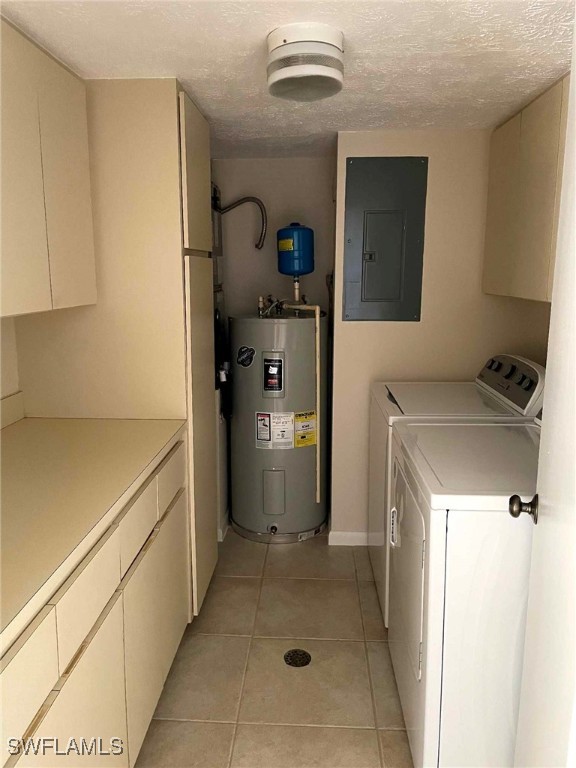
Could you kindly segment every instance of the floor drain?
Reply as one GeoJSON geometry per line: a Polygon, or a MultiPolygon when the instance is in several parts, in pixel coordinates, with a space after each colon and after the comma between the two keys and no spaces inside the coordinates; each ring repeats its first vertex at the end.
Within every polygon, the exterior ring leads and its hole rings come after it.
{"type": "Polygon", "coordinates": [[[287,665],[294,667],[304,667],[311,663],[311,655],[303,649],[291,649],[284,654],[284,660],[287,665]]]}

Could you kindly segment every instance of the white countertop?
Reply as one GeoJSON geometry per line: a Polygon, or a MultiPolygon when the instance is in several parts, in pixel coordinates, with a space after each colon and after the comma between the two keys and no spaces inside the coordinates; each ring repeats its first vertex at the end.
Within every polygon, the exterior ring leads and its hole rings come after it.
{"type": "Polygon", "coordinates": [[[58,419],[25,418],[0,431],[1,455],[1,565],[0,575],[1,599],[1,629],[5,628],[126,492],[143,472],[154,469],[157,456],[182,428],[186,421],[175,420],[58,419]]]}

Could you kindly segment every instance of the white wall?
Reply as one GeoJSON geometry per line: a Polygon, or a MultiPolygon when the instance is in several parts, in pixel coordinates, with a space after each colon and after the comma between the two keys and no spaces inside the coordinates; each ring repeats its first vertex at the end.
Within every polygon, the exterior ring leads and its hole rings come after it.
{"type": "Polygon", "coordinates": [[[18,362],[14,318],[2,318],[0,323],[1,374],[0,379],[0,398],[13,394],[19,390],[19,379],[18,362]]]}
{"type": "Polygon", "coordinates": [[[276,234],[278,229],[296,221],[313,228],[315,236],[315,273],[301,278],[301,292],[306,295],[311,303],[319,303],[327,309],[329,300],[324,276],[333,270],[335,206],[333,200],[334,190],[335,162],[334,158],[266,158],[262,159],[213,160],[213,179],[221,190],[222,206],[248,195],[261,198],[267,208],[268,218],[268,232],[264,248],[260,251],[254,247],[260,231],[260,215],[256,205],[246,204],[224,215],[222,219],[224,251],[224,280],[227,314],[232,315],[254,313],[257,307],[258,296],[271,293],[279,298],[292,298],[292,278],[278,274],[277,267],[276,234]]]}
{"type": "MultiPolygon", "coordinates": [[[[549,354],[538,472],[539,519],[533,534],[526,636],[515,760],[515,767],[576,765],[576,627],[574,620],[576,597],[576,482],[574,471],[576,452],[576,318],[574,310],[576,293],[576,78],[571,84],[555,272],[553,288],[549,354]]],[[[573,57],[576,62],[576,27],[575,23],[573,57]]]]}
{"type": "Polygon", "coordinates": [[[355,539],[360,544],[367,529],[368,420],[370,383],[377,380],[471,380],[488,356],[501,352],[515,352],[542,363],[545,359],[550,305],[482,294],[481,286],[490,132],[483,131],[385,131],[340,133],[338,147],[335,292],[335,337],[332,484],[332,531],[358,533],[355,539]],[[348,156],[404,156],[429,156],[429,166],[425,237],[422,312],[420,322],[342,322],[345,162],[348,156]]]}

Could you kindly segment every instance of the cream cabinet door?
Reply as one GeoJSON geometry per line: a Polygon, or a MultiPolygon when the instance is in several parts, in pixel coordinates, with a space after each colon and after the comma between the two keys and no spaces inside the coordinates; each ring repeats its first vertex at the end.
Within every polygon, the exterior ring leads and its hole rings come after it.
{"type": "Polygon", "coordinates": [[[38,103],[35,74],[39,61],[29,43],[9,25],[2,21],[1,44],[1,90],[2,94],[1,127],[2,144],[1,159],[1,295],[1,316],[29,313],[52,309],[52,304],[43,188],[41,148],[38,103]]]}
{"type": "Polygon", "coordinates": [[[24,314],[58,308],[96,303],[96,286],[85,84],[65,69],[9,25],[2,20],[2,208],[1,315],[24,314]]]}
{"type": "Polygon", "coordinates": [[[483,285],[484,292],[542,301],[550,301],[554,266],[568,103],[568,78],[566,77],[539,97],[518,114],[492,133],[490,151],[490,163],[483,285]]]}
{"type": "Polygon", "coordinates": [[[159,577],[162,598],[159,604],[159,622],[156,629],[161,649],[159,659],[162,682],[166,679],[189,619],[191,599],[190,590],[190,559],[188,511],[186,490],[184,488],[175,501],[170,511],[161,523],[155,545],[159,551],[161,566],[159,577]]]}
{"type": "Polygon", "coordinates": [[[193,604],[195,614],[199,613],[217,561],[217,446],[214,425],[215,369],[214,350],[214,314],[212,272],[212,258],[188,255],[185,259],[187,345],[187,387],[190,467],[190,488],[193,604]]]}
{"type": "Polygon", "coordinates": [[[77,768],[81,766],[116,767],[128,765],[126,729],[126,703],[124,689],[124,667],[122,602],[120,593],[116,593],[108,605],[77,656],[72,662],[60,690],[49,702],[45,712],[40,711],[39,724],[32,734],[37,744],[39,739],[55,740],[59,751],[70,754],[57,754],[54,748],[47,749],[44,754],[22,756],[18,763],[18,768],[45,766],[49,768],[77,768]],[[92,754],[79,755],[71,740],[81,749],[83,738],[88,747],[92,746],[92,754]],[[120,754],[102,754],[106,752],[111,753],[122,748],[120,754]]]}
{"type": "Polygon", "coordinates": [[[560,82],[521,111],[520,170],[517,191],[519,210],[518,251],[520,258],[515,258],[510,291],[511,295],[542,301],[547,300],[550,263],[553,259],[553,236],[555,228],[556,198],[558,175],[558,156],[560,144],[560,130],[562,106],[562,82],[560,82]]]}
{"type": "Polygon", "coordinates": [[[163,687],[162,668],[160,661],[160,645],[157,633],[160,616],[160,603],[163,598],[159,577],[161,566],[158,550],[155,545],[158,532],[155,530],[122,582],[124,613],[124,631],[128,738],[130,765],[134,765],[163,687]]]}
{"type": "Polygon", "coordinates": [[[30,723],[59,678],[56,621],[55,609],[47,605],[30,624],[6,653],[0,662],[0,710],[2,714],[0,718],[0,764],[4,765],[9,756],[9,739],[20,739],[29,727],[30,723]]]}
{"type": "Polygon", "coordinates": [[[52,290],[53,309],[96,303],[96,281],[89,162],[86,102],[86,89],[83,82],[47,57],[44,63],[44,84],[39,94],[40,125],[48,244],[52,290]]]}
{"type": "Polygon", "coordinates": [[[184,248],[193,250],[212,251],[211,185],[210,162],[210,136],[208,123],[185,92],[179,92],[182,196],[183,222],[183,240],[184,248]]]}
{"type": "Polygon", "coordinates": [[[188,522],[187,518],[186,493],[184,489],[150,538],[123,581],[125,662],[126,666],[126,693],[130,766],[134,765],[151,720],[164,683],[188,620],[189,604],[188,522]]]}

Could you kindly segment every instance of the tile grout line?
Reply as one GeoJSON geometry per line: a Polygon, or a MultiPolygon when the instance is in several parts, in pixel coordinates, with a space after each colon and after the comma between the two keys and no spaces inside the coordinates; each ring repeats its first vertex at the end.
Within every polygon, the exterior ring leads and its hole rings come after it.
{"type": "Polygon", "coordinates": [[[376,702],[368,653],[368,647],[366,637],[366,629],[364,619],[364,615],[360,591],[360,581],[358,577],[358,572],[356,556],[356,551],[354,548],[353,554],[355,570],[357,594],[359,603],[360,613],[364,638],[364,646],[366,667],[371,697],[374,721],[374,729],[377,742],[377,746],[380,764],[381,768],[386,768],[384,761],[382,748],[378,725],[376,702]]]}
{"type": "MultiPolygon", "coordinates": [[[[291,580],[298,581],[302,580],[315,581],[324,581],[353,582],[357,581],[356,576],[350,578],[340,577],[299,576],[290,576],[284,575],[278,576],[264,575],[260,576],[238,575],[215,573],[215,577],[227,579],[246,579],[257,580],[262,578],[270,580],[291,580]]],[[[364,583],[372,583],[371,580],[365,579],[358,580],[364,583]]],[[[268,547],[272,545],[264,545],[268,547]]]]}
{"type": "Polygon", "coordinates": [[[238,728],[240,712],[244,691],[250,655],[254,638],[257,618],[260,604],[264,581],[264,576],[269,549],[270,544],[266,544],[266,550],[262,565],[261,577],[253,623],[247,651],[239,696],[235,722],[233,732],[228,762],[228,768],[231,768],[235,746],[238,728]]]}
{"type": "MultiPolygon", "coordinates": [[[[331,637],[324,636],[320,637],[306,636],[300,633],[296,635],[262,635],[256,634],[252,635],[244,634],[238,634],[218,632],[194,632],[193,636],[211,636],[237,638],[247,638],[254,637],[254,639],[273,640],[300,640],[325,642],[364,643],[364,638],[353,638],[331,637]]],[[[381,640],[369,640],[368,642],[379,644],[386,644],[387,641],[381,640]]]]}
{"type": "Polygon", "coordinates": [[[377,729],[371,726],[347,725],[336,725],[328,723],[319,724],[311,723],[274,722],[258,721],[240,721],[237,723],[231,720],[209,720],[196,718],[158,717],[153,720],[165,722],[176,722],[230,725],[241,725],[292,728],[313,728],[338,730],[371,731],[377,730],[388,731],[394,731],[404,733],[405,729],[398,727],[389,727],[377,729]]]}

